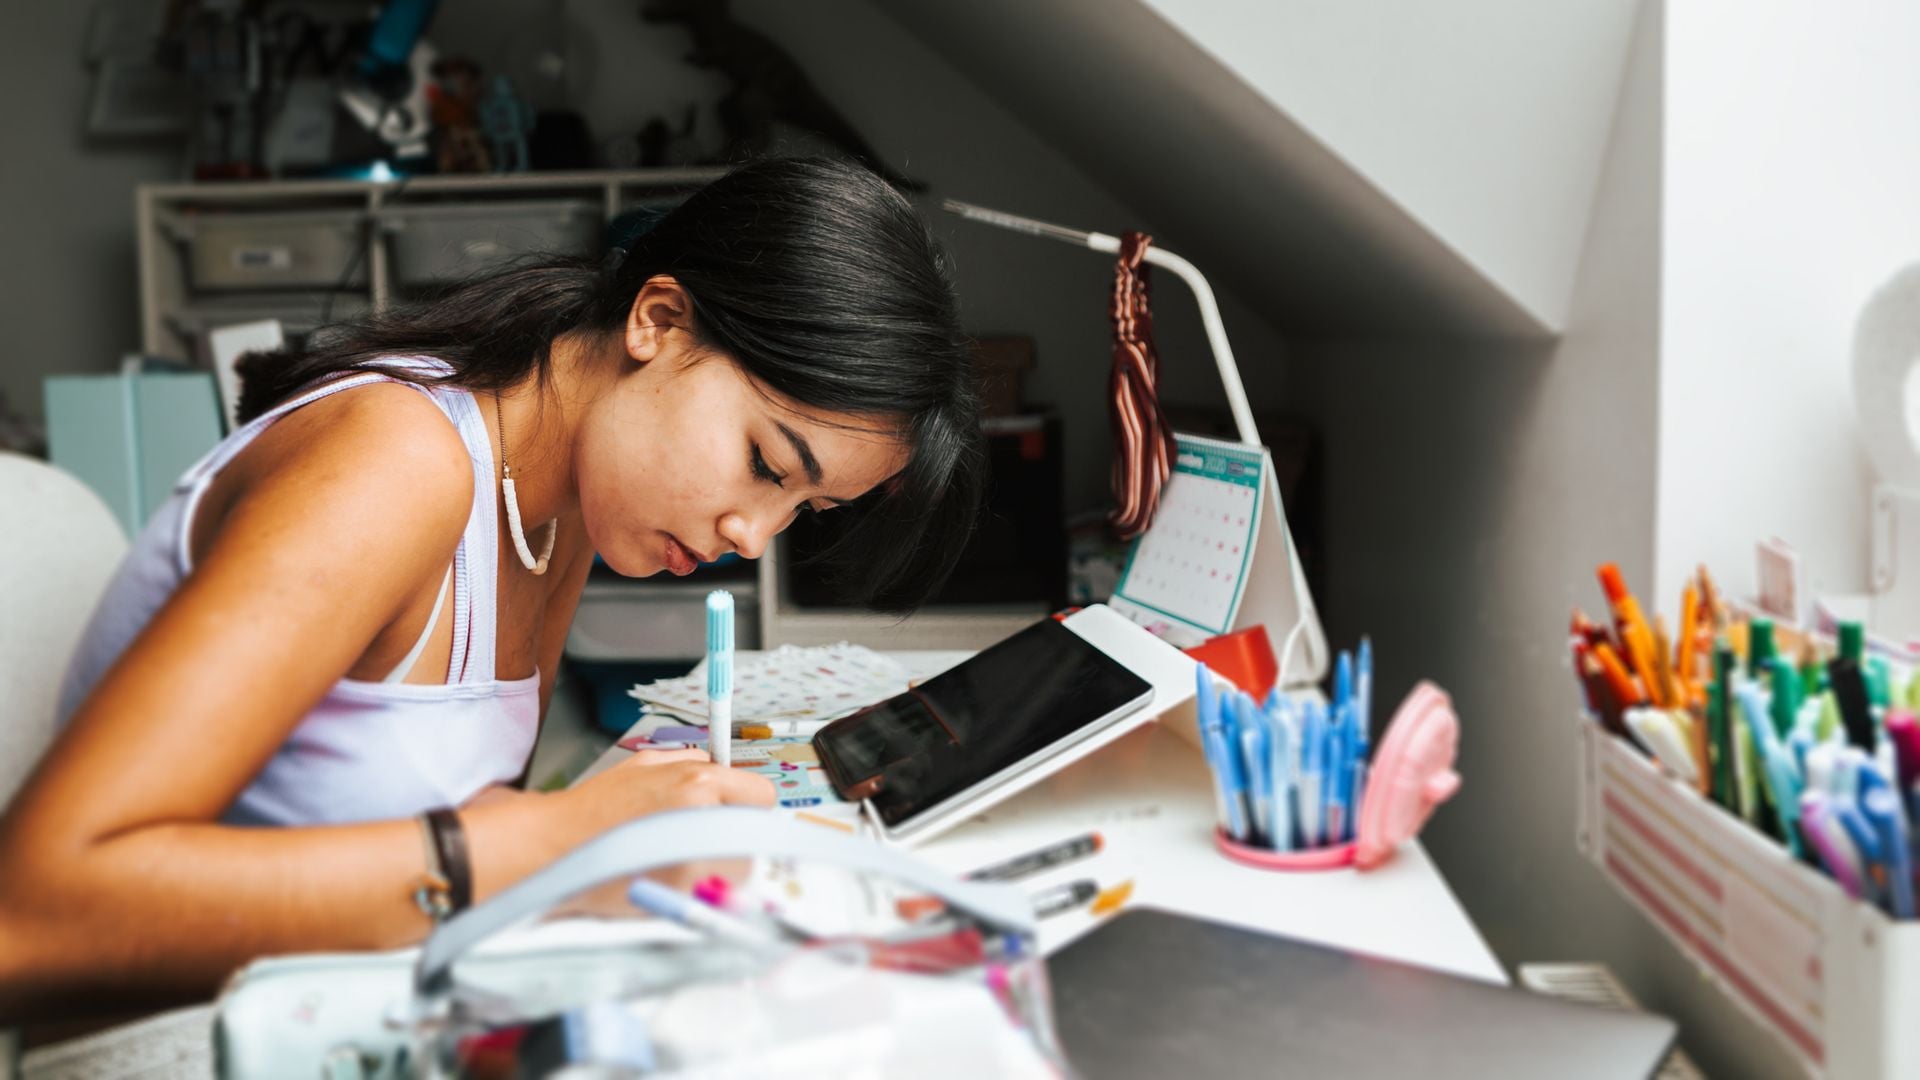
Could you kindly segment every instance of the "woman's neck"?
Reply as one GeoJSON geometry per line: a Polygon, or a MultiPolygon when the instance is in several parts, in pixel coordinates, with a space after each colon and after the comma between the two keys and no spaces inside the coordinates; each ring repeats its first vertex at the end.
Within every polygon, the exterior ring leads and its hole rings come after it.
{"type": "Polygon", "coordinates": [[[505,430],[495,432],[496,454],[504,442],[504,462],[510,469],[523,522],[530,531],[550,520],[576,514],[579,504],[577,479],[574,474],[572,450],[584,407],[600,392],[606,366],[595,343],[576,335],[556,339],[552,345],[548,377],[543,385],[537,375],[529,375],[518,384],[497,392],[493,421],[505,430]]]}

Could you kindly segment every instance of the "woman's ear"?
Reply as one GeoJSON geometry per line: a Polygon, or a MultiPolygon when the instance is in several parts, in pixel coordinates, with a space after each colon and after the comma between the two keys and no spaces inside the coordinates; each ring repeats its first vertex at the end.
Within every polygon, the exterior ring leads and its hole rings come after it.
{"type": "Polygon", "coordinates": [[[625,350],[632,360],[644,364],[659,358],[670,346],[669,337],[675,330],[691,334],[694,328],[692,304],[687,291],[670,275],[654,275],[643,284],[630,308],[624,332],[625,350]]]}

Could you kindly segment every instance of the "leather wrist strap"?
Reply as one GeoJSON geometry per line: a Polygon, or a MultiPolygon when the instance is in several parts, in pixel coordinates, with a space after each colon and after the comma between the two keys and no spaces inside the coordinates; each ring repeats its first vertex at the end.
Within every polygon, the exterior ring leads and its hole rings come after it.
{"type": "Polygon", "coordinates": [[[456,812],[449,807],[427,811],[424,817],[430,836],[438,872],[447,882],[448,914],[457,914],[470,906],[472,899],[472,879],[469,855],[463,826],[456,812]]]}

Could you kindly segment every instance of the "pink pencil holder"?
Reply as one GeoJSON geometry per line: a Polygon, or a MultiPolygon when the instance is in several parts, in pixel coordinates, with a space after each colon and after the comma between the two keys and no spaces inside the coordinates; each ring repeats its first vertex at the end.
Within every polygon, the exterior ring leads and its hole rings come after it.
{"type": "Polygon", "coordinates": [[[1462,780],[1454,769],[1458,749],[1459,723],[1445,692],[1424,680],[1409,693],[1392,718],[1375,754],[1357,820],[1355,840],[1319,848],[1281,852],[1248,846],[1232,839],[1223,828],[1215,827],[1215,842],[1220,851],[1233,861],[1262,869],[1286,871],[1320,871],[1355,866],[1365,871],[1385,863],[1399,844],[1417,835],[1436,807],[1456,793],[1462,780]]]}

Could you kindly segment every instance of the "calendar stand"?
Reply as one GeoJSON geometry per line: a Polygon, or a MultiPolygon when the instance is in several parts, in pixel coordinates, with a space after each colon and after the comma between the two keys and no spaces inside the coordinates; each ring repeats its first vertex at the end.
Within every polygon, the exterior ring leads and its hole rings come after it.
{"type": "MultiPolygon", "coordinates": [[[[1212,635],[1262,624],[1277,647],[1284,688],[1293,689],[1320,682],[1330,667],[1328,649],[1296,546],[1292,543],[1270,453],[1261,442],[1212,290],[1202,274],[1187,260],[1158,246],[1148,246],[1142,259],[1178,275],[1193,290],[1240,439],[1237,443],[1178,434],[1179,451],[1151,528],[1136,540],[1111,606],[1178,646],[1191,646],[1212,635]]],[[[967,219],[1018,232],[1060,240],[1116,257],[1122,245],[1118,236],[1076,230],[948,199],[942,207],[967,219]]]]}

